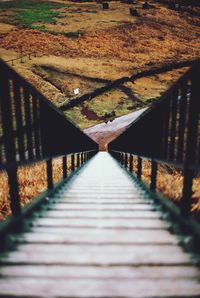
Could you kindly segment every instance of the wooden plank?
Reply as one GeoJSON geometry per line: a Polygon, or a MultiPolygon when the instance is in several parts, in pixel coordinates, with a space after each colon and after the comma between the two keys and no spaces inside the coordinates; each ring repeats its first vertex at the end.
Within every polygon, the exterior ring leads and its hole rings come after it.
{"type": "MultiPolygon", "coordinates": [[[[57,228],[33,227],[34,232],[24,234],[22,241],[28,242],[39,243],[88,243],[99,244],[103,243],[112,244],[118,243],[123,244],[170,244],[174,244],[179,243],[177,239],[167,231],[163,230],[130,230],[122,229],[118,230],[114,229],[113,230],[107,229],[85,229],[65,228],[61,228],[58,230],[57,228]]],[[[21,241],[19,238],[19,242],[21,241]]]]}
{"type": "Polygon", "coordinates": [[[149,211],[109,211],[105,210],[93,211],[84,210],[84,213],[83,211],[75,210],[74,211],[68,210],[63,211],[57,210],[50,210],[45,215],[45,217],[50,217],[63,218],[61,217],[68,218],[66,217],[73,218],[122,218],[128,218],[132,219],[137,218],[143,218],[143,219],[147,218],[151,219],[152,218],[160,218],[160,216],[158,213],[149,211]]]}
{"type": "Polygon", "coordinates": [[[122,246],[118,245],[106,245],[102,246],[96,245],[79,245],[41,244],[27,244],[19,246],[18,251],[14,252],[9,256],[1,259],[1,262],[5,264],[42,264],[49,265],[53,264],[68,265],[74,265],[119,266],[121,265],[126,266],[152,266],[161,265],[159,266],[168,265],[168,266],[175,265],[191,265],[192,262],[188,255],[184,253],[180,247],[171,245],[139,245],[135,246],[129,245],[122,246]],[[159,253],[162,249],[162,254],[159,253]]]}
{"type": "Polygon", "coordinates": [[[99,189],[98,189],[94,191],[89,191],[77,190],[75,191],[67,190],[67,192],[60,192],[56,195],[60,196],[64,196],[65,197],[77,195],[84,196],[84,195],[87,196],[91,195],[97,197],[98,197],[98,195],[104,196],[105,195],[110,196],[114,196],[118,195],[122,197],[127,195],[133,198],[138,198],[136,197],[142,198],[146,195],[145,193],[141,193],[138,191],[137,190],[133,192],[134,191],[126,191],[122,192],[115,190],[117,191],[110,191],[105,188],[103,192],[100,187],[99,189]]]}
{"type": "MultiPolygon", "coordinates": [[[[96,197],[95,199],[84,197],[80,197],[82,198],[75,198],[77,199],[72,198],[68,199],[58,198],[53,198],[56,202],[60,203],[69,204],[73,203],[74,204],[105,204],[103,205],[110,204],[124,204],[128,205],[139,204],[141,205],[146,204],[150,204],[152,203],[148,200],[142,199],[133,199],[135,200],[129,199],[118,199],[114,198],[107,200],[109,199],[99,198],[97,199],[96,197]]],[[[52,199],[51,197],[50,199],[52,199]]]]}
{"type": "Polygon", "coordinates": [[[46,218],[40,218],[33,222],[34,227],[35,226],[57,227],[75,227],[82,228],[86,227],[101,228],[113,228],[120,229],[118,228],[134,229],[138,228],[139,229],[160,229],[169,228],[169,224],[165,223],[165,222],[155,218],[153,219],[131,219],[133,220],[125,219],[118,219],[108,218],[103,220],[99,219],[87,218],[88,219],[74,218],[75,219],[67,218],[54,218],[52,221],[52,218],[44,217],[46,218]]]}
{"type": "Polygon", "coordinates": [[[107,205],[99,204],[88,204],[86,205],[80,204],[66,203],[68,204],[58,202],[58,203],[52,206],[52,209],[55,210],[90,210],[94,211],[103,210],[108,210],[119,211],[117,210],[129,211],[152,210],[153,210],[153,207],[149,204],[136,204],[128,205],[128,206],[124,204],[123,205],[119,204],[114,204],[116,205],[110,204],[105,204],[107,205]]]}
{"type": "MultiPolygon", "coordinates": [[[[90,198],[97,199],[101,198],[106,199],[130,199],[134,200],[135,199],[139,199],[140,197],[140,195],[139,194],[135,195],[131,194],[120,194],[114,193],[109,194],[111,193],[104,194],[106,193],[100,194],[102,193],[96,194],[88,193],[81,193],[76,192],[72,193],[69,192],[65,195],[60,195],[60,197],[67,199],[69,199],[74,198],[72,199],[81,198],[90,198]]],[[[141,199],[145,198],[143,197],[145,196],[141,196],[141,199]]]]}
{"type": "Polygon", "coordinates": [[[71,297],[69,298],[76,297],[116,297],[114,298],[129,297],[139,298],[150,297],[199,297],[200,293],[200,285],[196,279],[192,280],[188,279],[173,279],[159,280],[143,279],[144,278],[130,280],[124,279],[120,281],[115,279],[103,280],[73,279],[57,279],[55,280],[43,278],[8,278],[0,280],[0,297],[8,297],[8,295],[14,295],[14,297],[46,297],[44,298],[51,297],[71,297]]]}
{"type": "Polygon", "coordinates": [[[115,279],[115,280],[140,278],[151,279],[170,279],[195,279],[200,273],[198,269],[193,266],[176,266],[178,265],[172,266],[138,266],[134,267],[128,266],[86,266],[73,266],[55,265],[51,264],[51,266],[47,265],[27,265],[11,265],[0,268],[0,275],[3,277],[33,277],[56,278],[70,278],[101,279],[115,279]]]}

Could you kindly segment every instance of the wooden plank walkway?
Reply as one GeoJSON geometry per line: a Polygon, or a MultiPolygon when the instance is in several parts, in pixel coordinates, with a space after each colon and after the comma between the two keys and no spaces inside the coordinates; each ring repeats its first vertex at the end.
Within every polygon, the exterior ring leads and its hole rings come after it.
{"type": "Polygon", "coordinates": [[[162,221],[159,213],[155,211],[147,199],[148,195],[131,179],[107,153],[99,153],[65,186],[55,195],[55,204],[34,221],[31,231],[20,235],[17,240],[18,244],[16,250],[5,255],[1,256],[0,281],[0,297],[117,297],[200,297],[200,277],[199,270],[192,261],[189,254],[185,253],[179,245],[179,239],[168,231],[168,224],[162,221]]]}

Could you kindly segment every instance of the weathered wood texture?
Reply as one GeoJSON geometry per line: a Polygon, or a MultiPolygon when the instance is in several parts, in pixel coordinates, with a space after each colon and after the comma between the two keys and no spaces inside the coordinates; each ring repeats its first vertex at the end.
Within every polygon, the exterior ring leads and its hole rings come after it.
{"type": "Polygon", "coordinates": [[[54,198],[49,198],[53,202],[47,209],[37,214],[30,231],[15,237],[17,243],[16,250],[0,257],[1,266],[0,271],[1,276],[0,283],[0,297],[106,297],[200,297],[200,277],[199,270],[188,254],[179,246],[179,238],[169,232],[169,224],[164,222],[160,219],[161,215],[154,210],[154,206],[147,200],[148,196],[117,164],[107,153],[100,153],[89,162],[87,166],[74,177],[69,184],[63,187],[54,198]]]}

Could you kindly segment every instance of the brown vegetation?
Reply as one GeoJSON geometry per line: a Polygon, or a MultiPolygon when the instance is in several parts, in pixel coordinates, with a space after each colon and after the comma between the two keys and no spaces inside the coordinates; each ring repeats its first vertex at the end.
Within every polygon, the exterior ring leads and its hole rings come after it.
{"type": "MultiPolygon", "coordinates": [[[[141,9],[143,1],[137,1],[136,7],[139,13],[139,17],[132,17],[129,12],[130,5],[111,1],[109,10],[103,11],[101,5],[94,3],[73,3],[60,0],[53,1],[69,5],[59,9],[60,16],[55,23],[45,25],[45,32],[40,31],[9,24],[9,17],[12,13],[12,8],[0,15],[0,55],[6,60],[17,57],[21,53],[35,52],[44,56],[25,60],[21,65],[19,60],[15,62],[14,68],[33,84],[58,106],[66,99],[66,93],[75,87],[59,79],[49,78],[49,74],[45,73],[45,78],[49,79],[48,83],[40,73],[34,73],[33,69],[46,66],[66,72],[87,77],[106,80],[114,80],[120,77],[132,75],[139,71],[166,64],[200,57],[199,38],[200,33],[198,16],[199,8],[192,8],[181,11],[173,11],[156,2],[153,3],[153,8],[146,10],[141,9]]],[[[116,115],[120,116],[138,108],[137,102],[129,95],[125,94],[120,90],[113,90],[82,105],[67,111],[66,115],[73,121],[82,128],[89,127],[102,121],[102,116],[107,112],[116,111],[116,115]]],[[[148,105],[171,85],[182,72],[172,72],[164,75],[139,80],[133,84],[128,82],[125,86],[135,96],[148,105]]],[[[46,188],[45,163],[28,168],[19,169],[20,193],[22,197],[22,204],[26,203],[34,196],[46,188]]],[[[167,173],[162,167],[158,175],[158,188],[177,202],[181,197],[180,189],[182,181],[181,173],[175,171],[171,174],[167,173]],[[173,181],[176,185],[176,191],[170,186],[173,181]]],[[[9,207],[7,178],[5,173],[0,173],[0,220],[10,212],[9,207]]],[[[94,137],[101,145],[107,143],[122,131],[118,130],[105,133],[94,133],[94,137]]],[[[200,194],[199,179],[195,179],[194,184],[193,203],[193,211],[200,210],[200,194]]],[[[61,178],[61,162],[55,162],[55,179],[61,178]]],[[[75,84],[83,84],[86,91],[91,83],[76,79],[75,84]]],[[[149,178],[149,168],[144,164],[143,177],[149,178]]],[[[44,24],[33,24],[39,26],[44,24]]],[[[96,82],[91,88],[95,87],[96,82]]]]}
{"type": "MultiPolygon", "coordinates": [[[[180,204],[182,197],[183,177],[183,173],[173,168],[169,168],[163,165],[159,165],[158,167],[157,180],[157,189],[163,194],[167,197],[168,197],[178,205],[180,205],[180,204]]],[[[193,182],[193,186],[192,203],[191,210],[194,215],[199,215],[200,205],[200,177],[196,177],[193,182]]],[[[149,184],[151,180],[151,164],[148,160],[143,160],[142,165],[142,180],[149,184]]],[[[134,170],[136,173],[137,169],[137,162],[135,158],[134,163],[134,170]]]]}
{"type": "MultiPolygon", "coordinates": [[[[42,192],[47,189],[46,162],[41,162],[34,165],[25,167],[19,168],[18,173],[18,177],[20,192],[19,190],[21,201],[21,205],[23,206],[32,200],[32,198],[36,197],[42,192]]],[[[4,219],[4,218],[11,213],[10,206],[9,191],[7,174],[4,172],[0,172],[0,190],[1,188],[0,197],[0,221],[4,219]]],[[[54,183],[60,181],[62,177],[62,159],[58,158],[53,161],[53,179],[54,183]]],[[[70,171],[72,167],[68,166],[68,171],[70,171]]],[[[70,165],[70,161],[68,157],[68,165],[70,165]]]]}

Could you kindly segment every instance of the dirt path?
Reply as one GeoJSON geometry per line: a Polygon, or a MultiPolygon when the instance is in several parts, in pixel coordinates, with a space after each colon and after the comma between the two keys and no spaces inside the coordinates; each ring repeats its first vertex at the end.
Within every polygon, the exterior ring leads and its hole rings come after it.
{"type": "Polygon", "coordinates": [[[99,143],[100,149],[100,150],[104,150],[103,151],[107,149],[107,144],[116,137],[131,123],[143,113],[146,109],[147,108],[144,108],[137,111],[128,114],[117,118],[115,119],[111,122],[105,123],[101,123],[84,130],[84,132],[88,135],[95,141],[99,143]]]}

